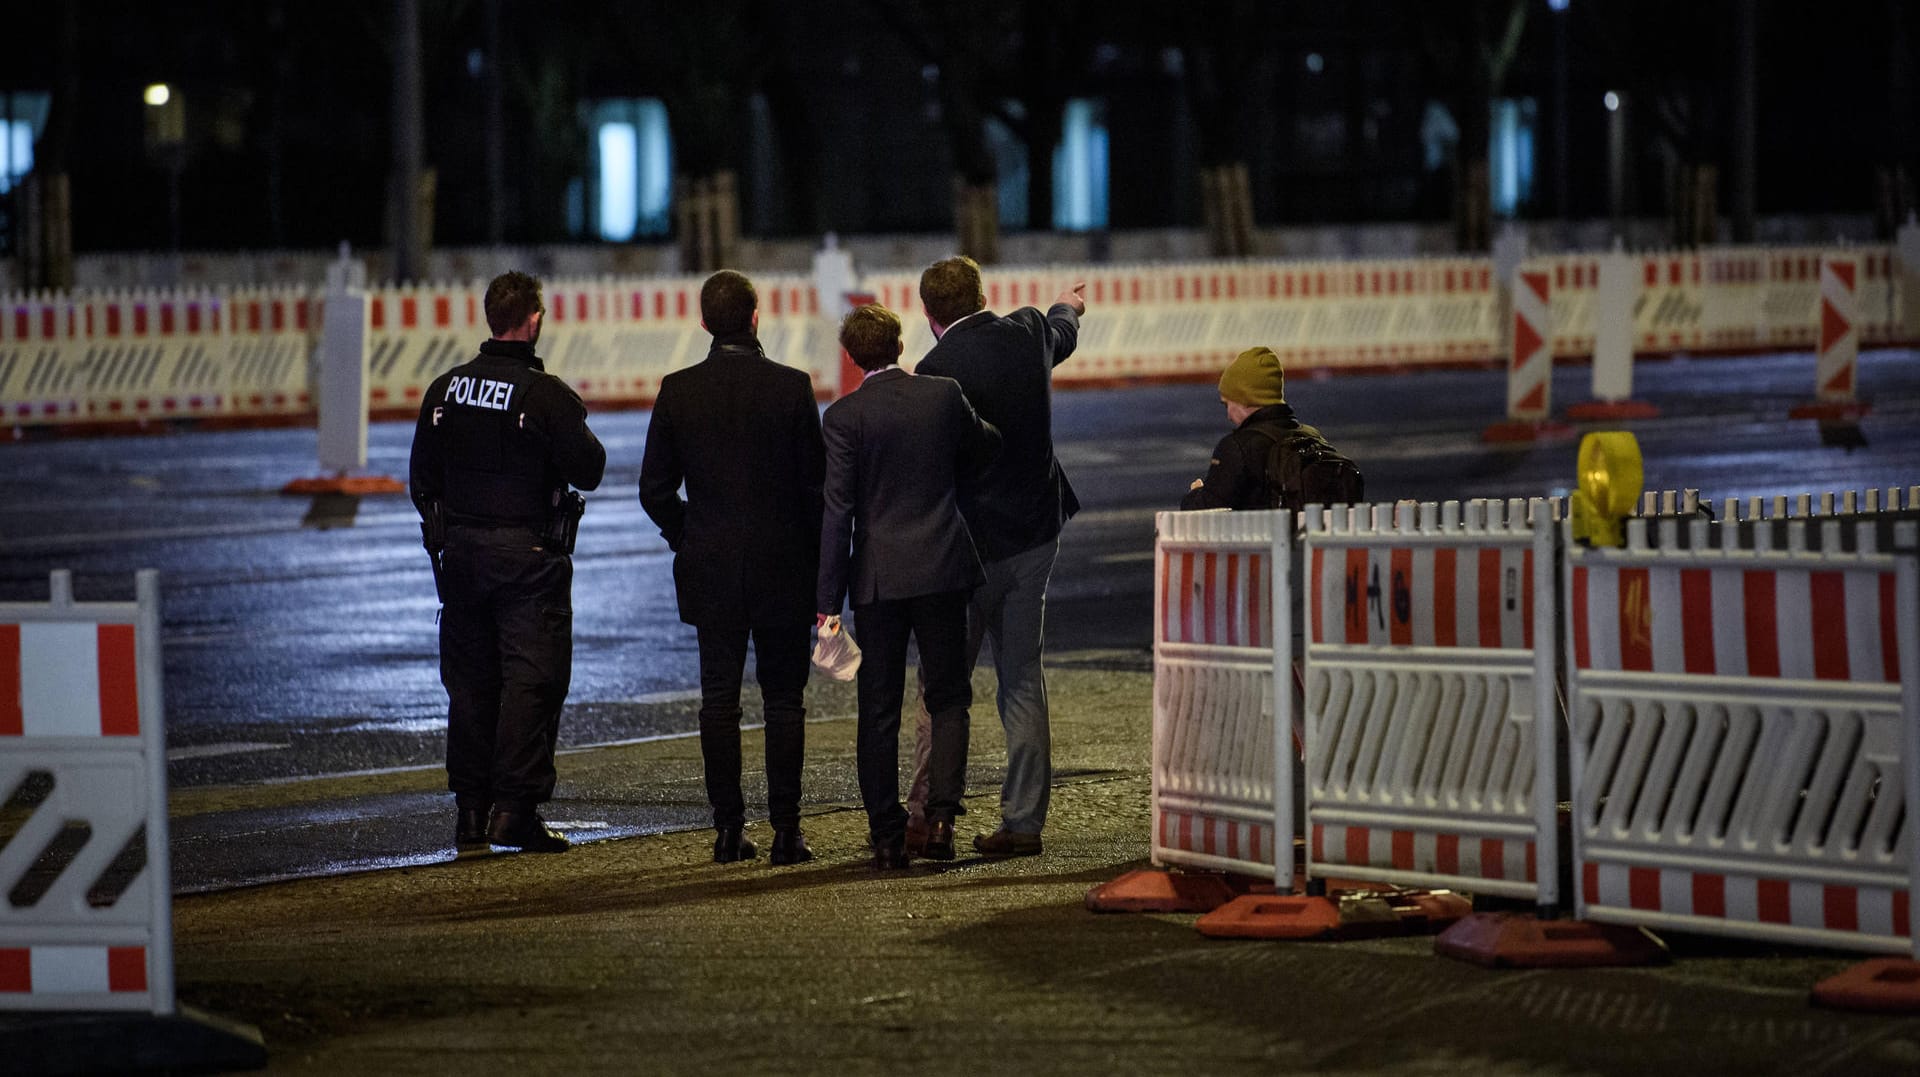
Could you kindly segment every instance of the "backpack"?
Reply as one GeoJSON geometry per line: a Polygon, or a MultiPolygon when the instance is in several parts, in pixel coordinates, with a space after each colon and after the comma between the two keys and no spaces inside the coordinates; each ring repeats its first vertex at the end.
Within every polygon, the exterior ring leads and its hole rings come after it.
{"type": "Polygon", "coordinates": [[[1361,470],[1352,460],[1335,450],[1325,438],[1311,428],[1300,426],[1282,429],[1257,426],[1251,428],[1272,441],[1265,472],[1268,507],[1299,511],[1308,505],[1355,504],[1364,502],[1364,480],[1361,470]]]}

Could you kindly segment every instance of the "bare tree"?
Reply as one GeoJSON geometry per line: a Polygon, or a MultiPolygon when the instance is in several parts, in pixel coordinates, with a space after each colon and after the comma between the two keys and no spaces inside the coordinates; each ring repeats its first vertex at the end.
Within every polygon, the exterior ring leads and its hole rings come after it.
{"type": "Polygon", "coordinates": [[[1449,103],[1461,135],[1454,165],[1453,213],[1456,245],[1462,251],[1487,250],[1491,239],[1490,131],[1492,102],[1501,92],[1525,30],[1528,0],[1453,0],[1420,6],[1428,58],[1441,84],[1451,88],[1449,103]]]}

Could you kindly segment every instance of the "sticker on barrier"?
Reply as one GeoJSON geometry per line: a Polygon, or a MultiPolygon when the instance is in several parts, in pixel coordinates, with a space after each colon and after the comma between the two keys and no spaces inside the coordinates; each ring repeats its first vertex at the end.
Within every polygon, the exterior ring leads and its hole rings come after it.
{"type": "Polygon", "coordinates": [[[49,604],[0,603],[0,796],[17,820],[0,845],[0,886],[10,897],[0,905],[0,1010],[132,1010],[172,1014],[174,1002],[157,575],[147,570],[137,575],[134,603],[74,603],[67,573],[54,572],[49,604]]]}
{"type": "Polygon", "coordinates": [[[1157,518],[1151,856],[1155,864],[1223,870],[1292,881],[1292,751],[1291,724],[1289,577],[1291,515],[1285,512],[1160,513],[1157,518]],[[1276,767],[1276,752],[1285,757],[1286,765],[1276,767]]]}
{"type": "Polygon", "coordinates": [[[1556,901],[1556,786],[1552,640],[1556,611],[1550,576],[1556,532],[1551,502],[1510,502],[1449,503],[1333,509],[1324,525],[1310,515],[1306,538],[1308,643],[1306,651],[1307,811],[1309,873],[1347,878],[1556,901]]]}
{"type": "Polygon", "coordinates": [[[1577,890],[1580,915],[1594,920],[1874,951],[1900,952],[1913,948],[1912,851],[1907,805],[1917,782],[1911,732],[1920,726],[1917,688],[1915,522],[1891,525],[1900,554],[1880,553],[1882,522],[1867,518],[1690,522],[1671,520],[1630,522],[1625,549],[1570,549],[1565,580],[1570,608],[1568,651],[1577,890]],[[1770,549],[1775,522],[1786,532],[1785,549],[1770,549]]]}

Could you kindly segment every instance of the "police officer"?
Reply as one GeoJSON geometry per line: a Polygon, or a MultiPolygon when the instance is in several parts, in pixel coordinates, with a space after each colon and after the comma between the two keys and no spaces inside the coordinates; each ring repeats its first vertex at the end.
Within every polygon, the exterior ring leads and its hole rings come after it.
{"type": "Polygon", "coordinates": [[[536,810],[554,791],[557,724],[570,682],[572,535],[584,502],[569,486],[592,491],[604,475],[605,449],[587,426],[584,403],[562,380],[547,373],[534,350],[545,311],[538,279],[510,271],[491,281],[483,303],[491,333],[475,358],[434,380],[423,399],[412,448],[410,479],[443,605],[440,621],[441,677],[449,697],[447,769],[457,808],[456,847],[460,853],[484,851],[490,844],[539,852],[563,852],[570,842],[547,826],[536,810]]]}

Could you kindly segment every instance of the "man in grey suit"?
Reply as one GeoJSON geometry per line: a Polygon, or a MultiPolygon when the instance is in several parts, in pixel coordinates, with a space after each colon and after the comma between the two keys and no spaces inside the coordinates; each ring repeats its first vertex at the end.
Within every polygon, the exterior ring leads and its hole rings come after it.
{"type": "Polygon", "coordinates": [[[905,867],[907,814],[899,799],[898,741],[909,635],[918,643],[931,723],[926,857],[953,859],[953,819],[962,809],[971,698],[966,613],[969,591],[985,578],[959,506],[957,487],[963,479],[985,467],[999,451],[1000,433],[979,418],[953,380],[912,375],[897,366],[902,349],[900,319],[884,307],[869,304],[852,311],[841,324],[840,345],[867,374],[860,387],[828,408],[823,421],[827,460],[819,554],[817,621],[823,624],[850,599],[863,656],[858,676],[857,771],[877,868],[905,867]]]}
{"type": "Polygon", "coordinates": [[[1051,372],[1074,352],[1085,303],[1083,282],[1060,293],[1045,313],[1027,306],[1002,316],[987,310],[978,266],[969,258],[952,256],[925,269],[918,288],[936,343],[917,366],[916,373],[955,379],[982,418],[998,427],[1004,438],[1003,452],[983,478],[963,491],[962,507],[987,578],[971,597],[968,669],[975,663],[983,638],[991,641],[998,683],[997,704],[1007,743],[1008,763],[1002,790],[1000,827],[974,837],[974,849],[991,857],[1040,854],[1051,785],[1049,713],[1042,667],[1045,596],[1063,525],[1080,507],[1054,453],[1051,429],[1051,372]]]}
{"type": "Polygon", "coordinates": [[[775,836],[769,857],[775,865],[804,862],[812,857],[799,825],[809,631],[820,522],[823,448],[817,407],[808,373],[768,359],[757,340],[757,293],[747,277],[725,269],[707,279],[700,294],[702,324],[714,337],[704,361],[664,377],[650,421],[639,483],[640,503],[675,553],[674,574],[680,618],[697,630],[702,698],[700,732],[707,790],[716,829],[715,862],[751,859],[758,849],[744,834],[740,738],[742,675],[751,638],[764,708],[768,809],[775,836]]]}

